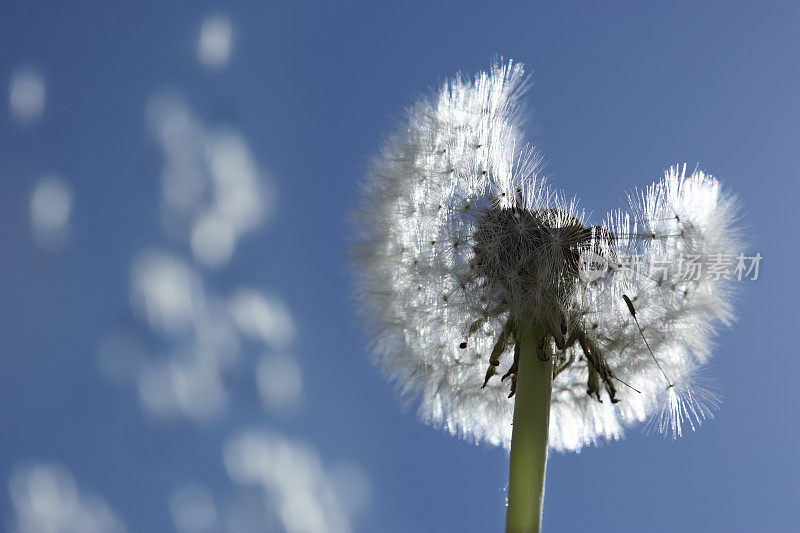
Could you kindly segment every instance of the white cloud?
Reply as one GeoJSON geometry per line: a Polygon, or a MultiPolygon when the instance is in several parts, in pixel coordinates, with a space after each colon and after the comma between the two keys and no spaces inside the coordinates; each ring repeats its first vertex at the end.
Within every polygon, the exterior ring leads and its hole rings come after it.
{"type": "Polygon", "coordinates": [[[343,501],[333,480],[314,449],[302,442],[292,440],[280,435],[252,431],[238,434],[225,445],[224,460],[230,478],[238,485],[257,489],[264,499],[266,508],[272,510],[287,533],[345,533],[351,531],[352,518],[347,504],[343,501]]]}
{"type": "Polygon", "coordinates": [[[218,514],[216,505],[210,492],[205,487],[195,484],[187,484],[174,491],[170,499],[170,510],[174,526],[179,533],[202,533],[218,531],[218,514]]]}
{"type": "Polygon", "coordinates": [[[125,527],[120,520],[102,499],[96,496],[80,491],[73,477],[67,469],[57,465],[35,464],[15,469],[11,476],[9,490],[14,511],[13,528],[18,533],[120,533],[125,531],[125,527]]]}
{"type": "Polygon", "coordinates": [[[256,376],[259,392],[263,403],[272,413],[283,415],[295,411],[302,400],[303,392],[302,376],[299,367],[294,359],[286,356],[265,356],[258,365],[256,376]]]}
{"type": "Polygon", "coordinates": [[[149,365],[139,374],[138,385],[141,400],[144,406],[151,412],[163,417],[172,417],[180,415],[199,421],[206,421],[215,419],[223,412],[227,405],[227,394],[220,370],[216,365],[193,358],[182,360],[174,358],[167,363],[156,363],[149,365]]]}
{"type": "Polygon", "coordinates": [[[203,205],[208,187],[208,180],[205,169],[204,152],[206,131],[203,125],[182,97],[168,92],[163,92],[151,98],[147,107],[147,119],[152,134],[160,144],[165,157],[164,167],[162,171],[162,194],[167,209],[180,217],[191,218],[203,205]]]}
{"type": "Polygon", "coordinates": [[[221,216],[229,219],[237,232],[242,233],[252,230],[262,222],[264,202],[259,192],[259,171],[248,146],[240,134],[233,130],[222,130],[209,135],[206,150],[206,156],[215,191],[215,201],[210,208],[221,216]]]}
{"type": "MultiPolygon", "coordinates": [[[[110,338],[102,345],[98,356],[104,372],[116,380],[127,375],[135,379],[142,404],[150,413],[167,418],[181,416],[204,422],[219,419],[230,403],[225,376],[233,375],[243,365],[253,364],[240,358],[245,338],[260,345],[259,350],[269,349],[282,350],[294,340],[296,329],[291,315],[282,300],[253,289],[238,289],[230,296],[220,296],[205,286],[203,277],[191,264],[168,252],[149,250],[136,255],[131,271],[131,307],[167,345],[155,359],[142,351],[134,353],[130,339],[110,338]]],[[[253,374],[264,405],[272,412],[283,414],[298,406],[302,399],[302,377],[297,363],[289,358],[276,356],[268,353],[253,374]]]]}
{"type": "Polygon", "coordinates": [[[38,120],[44,112],[46,95],[44,77],[40,71],[31,67],[20,67],[13,72],[9,86],[9,107],[12,115],[23,124],[29,124],[38,120]]]}
{"type": "Polygon", "coordinates": [[[171,254],[153,251],[148,251],[138,255],[133,262],[131,278],[133,309],[142,314],[151,327],[161,332],[175,334],[186,332],[192,325],[199,307],[203,305],[205,297],[200,281],[195,271],[182,260],[171,254]]]}
{"type": "Polygon", "coordinates": [[[179,95],[163,93],[152,98],[148,105],[148,119],[151,130],[161,146],[165,159],[162,175],[162,187],[166,219],[173,229],[188,235],[194,258],[204,266],[219,267],[229,262],[240,239],[260,227],[273,204],[272,183],[264,178],[252,153],[241,133],[233,129],[208,128],[179,95]]]}
{"type": "Polygon", "coordinates": [[[72,210],[72,192],[70,187],[63,179],[56,175],[46,175],[39,180],[32,191],[30,202],[31,229],[35,243],[44,249],[55,250],[63,246],[68,239],[70,217],[72,210]]]}
{"type": "Polygon", "coordinates": [[[100,339],[97,350],[96,359],[99,369],[103,375],[114,382],[121,383],[134,378],[140,370],[144,361],[145,350],[136,336],[119,331],[114,331],[105,335],[100,339]]]}
{"type": "Polygon", "coordinates": [[[262,293],[251,289],[240,289],[230,298],[230,309],[235,322],[244,335],[254,340],[260,341],[269,346],[277,349],[281,349],[287,346],[294,340],[296,333],[296,328],[291,315],[283,302],[275,297],[269,297],[262,293]]]}
{"type": "Polygon", "coordinates": [[[247,415],[253,407],[251,398],[241,401],[246,387],[255,385],[267,412],[285,414],[303,403],[303,379],[297,360],[287,355],[298,332],[294,320],[282,298],[250,288],[220,289],[202,267],[221,267],[232,261],[239,239],[261,226],[275,198],[241,132],[208,128],[179,96],[162,94],[150,100],[147,112],[151,132],[163,150],[162,205],[169,235],[180,239],[180,251],[188,244],[192,255],[185,258],[176,252],[149,250],[136,255],[131,266],[131,306],[147,332],[138,343],[122,335],[109,336],[99,348],[98,361],[108,377],[133,381],[146,412],[165,419],[182,418],[197,422],[224,421],[218,425],[205,424],[199,439],[226,439],[222,456],[231,481],[211,490],[195,481],[178,483],[168,502],[173,525],[179,533],[272,531],[344,533],[351,531],[353,520],[372,498],[372,488],[364,472],[354,463],[331,467],[323,464],[314,446],[271,432],[230,433],[230,421],[222,417],[235,411],[247,415]],[[232,382],[241,387],[240,378],[254,380],[240,390],[229,389],[232,382]]]}
{"type": "Polygon", "coordinates": [[[232,256],[236,242],[236,233],[228,219],[223,216],[208,213],[197,218],[192,229],[190,244],[193,254],[200,262],[209,266],[219,266],[228,262],[232,256]]]}
{"type": "Polygon", "coordinates": [[[231,23],[228,17],[218,14],[207,16],[203,21],[201,27],[197,51],[199,60],[204,66],[212,68],[217,68],[225,65],[228,61],[231,54],[233,42],[233,32],[231,23]]]}
{"type": "Polygon", "coordinates": [[[343,506],[352,515],[357,515],[365,512],[373,500],[373,487],[369,478],[361,467],[354,463],[344,463],[333,466],[329,473],[331,485],[337,488],[337,493],[343,506]]]}

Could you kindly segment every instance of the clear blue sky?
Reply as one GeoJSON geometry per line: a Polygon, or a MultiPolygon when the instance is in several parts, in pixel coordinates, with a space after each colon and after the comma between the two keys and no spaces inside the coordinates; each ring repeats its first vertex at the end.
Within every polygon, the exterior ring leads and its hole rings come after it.
{"type": "MultiPolygon", "coordinates": [[[[764,255],[759,281],[743,283],[737,325],[720,333],[710,374],[721,382],[725,401],[716,419],[677,442],[633,430],[624,441],[550,459],[544,521],[546,531],[790,531],[800,523],[796,486],[800,476],[798,231],[800,224],[800,3],[770,2],[502,2],[338,3],[271,2],[213,3],[4,2],[0,9],[0,460],[0,524],[10,529],[21,513],[9,485],[25,464],[59,464],[69,471],[82,493],[99,496],[129,531],[169,531],[175,527],[170,507],[176,489],[188,483],[201,486],[214,503],[219,529],[238,501],[253,496],[233,479],[222,455],[237,434],[254,429],[305,443],[320,459],[329,482],[339,463],[355,469],[361,509],[341,511],[354,531],[501,531],[509,457],[503,450],[475,446],[423,425],[402,406],[367,358],[364,338],[354,322],[348,266],[346,224],[367,159],[413,98],[455,72],[483,69],[495,53],[524,62],[534,77],[527,110],[530,138],[546,156],[551,180],[597,216],[622,204],[626,190],[648,184],[675,161],[698,165],[719,177],[742,198],[751,251],[764,255]],[[135,259],[148,249],[179,259],[201,276],[206,292],[222,300],[244,285],[284,301],[298,334],[286,346],[269,349],[289,358],[302,375],[302,403],[287,415],[264,407],[254,378],[264,348],[242,340],[239,358],[221,374],[228,405],[217,418],[160,417],[139,400],[143,364],[195,349],[191,341],[154,332],[130,291],[135,259]],[[179,95],[207,129],[232,131],[245,141],[274,202],[264,222],[243,232],[229,261],[210,267],[193,255],[187,236],[165,222],[162,188],[165,155],[147,122],[148,103],[164,91],[179,95]],[[38,244],[31,231],[30,198],[43,174],[57,173],[72,195],[68,239],[56,250],[38,244]],[[9,111],[9,83],[27,65],[41,74],[47,94],[41,117],[26,122],[9,111]],[[215,68],[198,62],[197,44],[204,18],[216,12],[230,20],[233,38],[229,61],[215,68]],[[118,333],[140,344],[132,376],[110,379],[97,357],[104,340],[118,333]]],[[[280,531],[277,509],[265,509],[265,522],[280,531]]]]}

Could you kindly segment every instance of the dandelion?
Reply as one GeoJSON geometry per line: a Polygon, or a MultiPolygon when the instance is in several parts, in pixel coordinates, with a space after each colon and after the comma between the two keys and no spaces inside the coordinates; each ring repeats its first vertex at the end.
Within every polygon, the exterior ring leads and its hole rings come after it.
{"type": "Polygon", "coordinates": [[[739,240],[735,228],[736,202],[710,174],[680,166],[670,167],[662,180],[629,196],[630,209],[611,212],[600,224],[591,225],[577,203],[550,188],[541,175],[541,155],[523,140],[519,100],[526,86],[521,64],[496,64],[471,80],[461,76],[446,81],[434,95],[420,100],[409,109],[407,122],[388,138],[369,170],[356,220],[357,242],[355,253],[361,309],[372,336],[374,357],[407,400],[417,403],[423,419],[462,437],[511,449],[507,526],[509,531],[539,531],[547,450],[574,451],[602,440],[619,439],[626,427],[655,416],[657,428],[679,434],[682,422],[698,425],[718,403],[718,396],[692,392],[693,375],[708,361],[715,328],[732,320],[731,283],[722,276],[694,275],[723,255],[736,256],[739,240]]]}

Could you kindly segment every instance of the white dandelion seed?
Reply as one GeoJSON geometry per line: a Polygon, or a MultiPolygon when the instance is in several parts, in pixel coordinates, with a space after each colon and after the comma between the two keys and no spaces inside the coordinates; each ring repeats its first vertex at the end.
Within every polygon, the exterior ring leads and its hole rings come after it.
{"type": "Polygon", "coordinates": [[[677,382],[662,393],[656,412],[647,422],[647,432],[656,432],[674,439],[683,436],[684,428],[687,427],[694,432],[705,420],[714,418],[714,413],[721,406],[722,396],[719,391],[719,385],[715,380],[703,376],[693,375],[682,381],[677,382]]]}
{"type": "MultiPolygon", "coordinates": [[[[692,377],[708,360],[716,327],[733,319],[730,282],[723,277],[687,275],[687,258],[695,268],[709,267],[718,256],[735,257],[741,243],[735,227],[736,202],[713,177],[698,170],[687,174],[685,166],[670,167],[663,179],[629,197],[630,209],[611,212],[600,225],[591,225],[575,200],[568,200],[543,182],[538,151],[524,143],[518,103],[525,87],[522,65],[501,63],[469,80],[461,76],[446,81],[434,95],[420,100],[408,110],[408,121],[388,138],[369,170],[356,220],[355,260],[361,309],[372,336],[375,359],[407,400],[418,403],[422,418],[456,435],[509,448],[513,437],[519,451],[516,420],[543,425],[543,448],[532,462],[546,463],[546,446],[562,452],[621,437],[625,428],[655,414],[658,426],[679,436],[682,423],[698,424],[718,404],[716,396],[692,391],[692,377]],[[521,393],[522,382],[540,392],[521,393]]],[[[512,450],[511,502],[514,487],[515,455],[512,450]]]]}

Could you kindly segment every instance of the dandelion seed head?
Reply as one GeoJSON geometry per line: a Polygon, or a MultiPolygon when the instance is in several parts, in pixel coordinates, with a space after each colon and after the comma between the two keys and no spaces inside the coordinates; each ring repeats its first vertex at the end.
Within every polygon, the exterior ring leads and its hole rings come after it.
{"type": "MultiPolygon", "coordinates": [[[[556,355],[550,419],[550,446],[557,450],[576,450],[599,441],[622,438],[625,428],[658,412],[671,375],[687,379],[708,360],[715,327],[732,319],[731,289],[727,280],[681,278],[679,258],[690,253],[706,263],[716,253],[736,254],[739,240],[735,230],[736,202],[712,177],[699,170],[687,174],[686,167],[671,167],[660,181],[629,196],[629,209],[610,212],[600,224],[592,225],[576,200],[564,197],[544,182],[539,152],[523,141],[520,105],[526,82],[521,64],[501,62],[470,80],[461,75],[445,82],[435,94],[421,99],[408,110],[406,123],[388,138],[369,170],[355,219],[357,287],[365,324],[372,336],[374,358],[406,399],[418,406],[423,419],[450,432],[478,442],[509,446],[513,408],[509,382],[499,378],[506,368],[512,373],[517,329],[532,323],[545,330],[556,355]],[[627,276],[620,259],[636,253],[646,265],[666,259],[671,264],[659,277],[627,276]],[[588,280],[581,273],[584,254],[601,257],[606,268],[588,280]]],[[[686,389],[676,383],[672,394],[686,399],[686,389]]]]}

